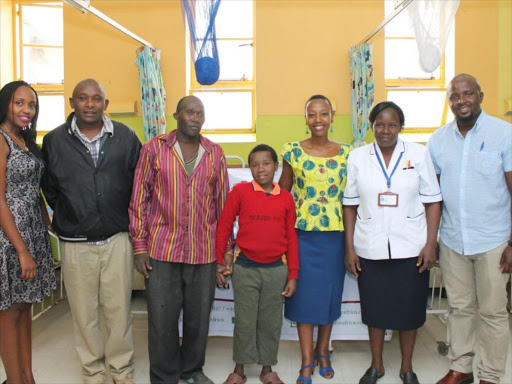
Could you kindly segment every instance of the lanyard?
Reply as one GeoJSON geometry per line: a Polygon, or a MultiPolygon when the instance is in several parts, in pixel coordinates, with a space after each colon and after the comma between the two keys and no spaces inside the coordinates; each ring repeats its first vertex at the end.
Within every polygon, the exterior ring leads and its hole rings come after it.
{"type": "Polygon", "coordinates": [[[403,154],[403,152],[401,152],[399,157],[394,167],[390,176],[388,176],[381,159],[376,148],[375,141],[374,143],[374,150],[382,170],[387,181],[387,188],[390,189],[391,185],[391,179],[396,170],[401,159],[403,154]]]}

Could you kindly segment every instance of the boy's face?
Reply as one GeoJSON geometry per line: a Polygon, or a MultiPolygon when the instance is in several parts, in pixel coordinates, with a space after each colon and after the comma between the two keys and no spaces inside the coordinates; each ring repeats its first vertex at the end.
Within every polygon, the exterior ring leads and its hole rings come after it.
{"type": "Polygon", "coordinates": [[[256,182],[262,187],[267,186],[272,184],[273,182],[274,175],[278,168],[278,163],[273,161],[272,157],[270,152],[266,151],[259,151],[253,153],[250,158],[249,166],[253,177],[256,182]]]}

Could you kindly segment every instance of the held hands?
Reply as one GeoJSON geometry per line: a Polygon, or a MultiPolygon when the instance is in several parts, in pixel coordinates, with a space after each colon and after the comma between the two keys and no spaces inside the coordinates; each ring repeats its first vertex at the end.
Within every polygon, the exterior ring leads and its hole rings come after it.
{"type": "Polygon", "coordinates": [[[352,274],[357,278],[358,278],[359,274],[360,271],[361,273],[361,268],[360,264],[359,257],[355,252],[356,251],[352,249],[352,250],[347,251],[345,255],[345,270],[352,274]]]}
{"type": "Polygon", "coordinates": [[[225,288],[225,289],[229,288],[226,277],[232,274],[233,258],[233,252],[229,251],[224,254],[223,260],[223,264],[217,264],[216,283],[219,288],[225,288]]]}
{"type": "Polygon", "coordinates": [[[35,262],[28,250],[24,250],[18,253],[18,256],[21,268],[21,273],[20,278],[24,280],[31,280],[35,277],[37,273],[36,266],[35,262]]]}
{"type": "Polygon", "coordinates": [[[283,296],[289,298],[295,293],[296,289],[296,280],[294,279],[289,279],[287,283],[283,292],[282,293],[283,296]]]}
{"type": "Polygon", "coordinates": [[[134,262],[135,260],[135,266],[138,272],[144,276],[147,280],[149,277],[149,273],[152,269],[151,265],[150,264],[150,259],[147,253],[143,253],[135,255],[134,262]]]}
{"type": "Polygon", "coordinates": [[[232,274],[233,263],[234,255],[232,251],[229,251],[225,253],[223,258],[224,268],[225,266],[224,276],[228,276],[232,274]]]}
{"type": "Polygon", "coordinates": [[[226,268],[225,266],[221,264],[217,264],[216,279],[216,281],[217,287],[222,288],[228,288],[228,284],[226,278],[226,268]]]}
{"type": "Polygon", "coordinates": [[[500,261],[499,268],[502,269],[502,273],[512,273],[512,247],[506,245],[505,249],[502,254],[500,261]]]}
{"type": "Polygon", "coordinates": [[[437,257],[438,251],[437,246],[437,242],[434,244],[426,244],[424,248],[421,251],[418,257],[418,261],[416,265],[419,269],[419,273],[429,270],[437,264],[437,257]]]}

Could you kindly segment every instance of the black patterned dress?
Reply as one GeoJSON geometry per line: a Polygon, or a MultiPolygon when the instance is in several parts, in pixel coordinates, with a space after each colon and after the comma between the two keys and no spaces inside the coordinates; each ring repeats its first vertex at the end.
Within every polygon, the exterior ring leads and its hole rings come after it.
{"type": "Polygon", "coordinates": [[[24,280],[20,279],[21,269],[17,253],[2,229],[0,229],[0,310],[6,310],[14,303],[28,303],[41,302],[45,296],[49,296],[56,285],[52,254],[49,241],[49,237],[43,222],[40,199],[40,181],[44,171],[44,163],[31,153],[23,151],[8,135],[0,131],[7,142],[10,150],[7,160],[6,179],[6,200],[19,232],[35,262],[37,267],[37,276],[31,280],[24,280]]]}

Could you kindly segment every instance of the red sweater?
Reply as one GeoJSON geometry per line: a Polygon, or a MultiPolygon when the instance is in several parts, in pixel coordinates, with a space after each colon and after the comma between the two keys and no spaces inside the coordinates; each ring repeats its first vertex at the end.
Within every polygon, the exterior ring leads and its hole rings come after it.
{"type": "MultiPolygon", "coordinates": [[[[270,196],[260,190],[256,190],[253,183],[238,183],[229,194],[219,220],[217,230],[216,247],[218,264],[223,264],[223,257],[226,250],[229,237],[232,233],[235,220],[238,215],[239,230],[237,235],[236,242],[243,254],[253,261],[260,263],[269,263],[277,261],[285,254],[289,273],[288,279],[297,279],[299,266],[298,257],[298,243],[295,225],[296,217],[295,206],[292,195],[287,191],[280,189],[277,184],[270,196]]],[[[260,187],[256,183],[256,188],[260,187]]]]}

